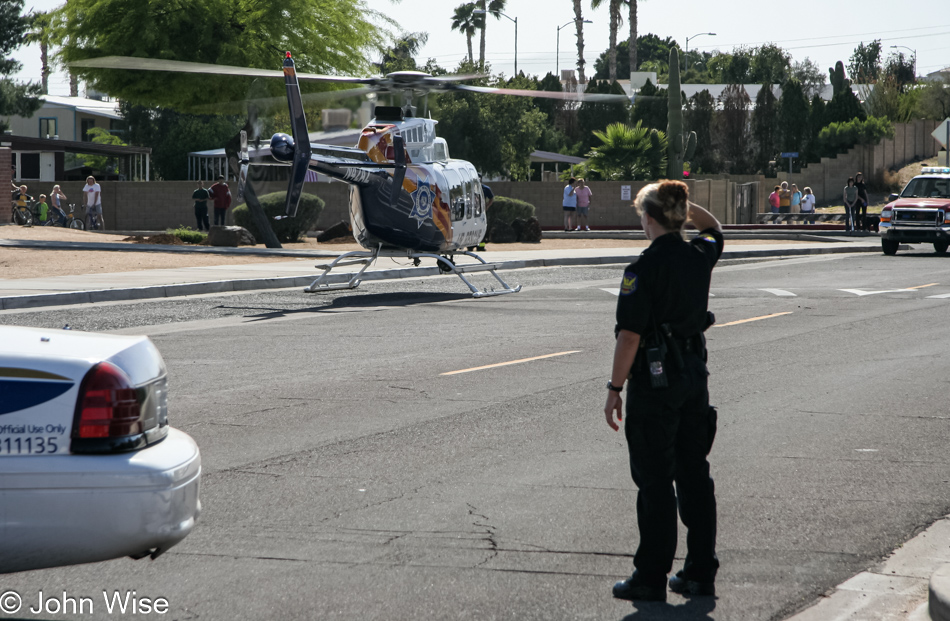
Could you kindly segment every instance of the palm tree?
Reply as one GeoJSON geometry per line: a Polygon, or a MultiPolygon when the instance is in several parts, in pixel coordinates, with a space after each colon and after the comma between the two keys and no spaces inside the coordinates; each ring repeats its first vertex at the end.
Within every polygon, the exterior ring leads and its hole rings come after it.
{"type": "Polygon", "coordinates": [[[52,32],[51,25],[51,15],[46,12],[34,12],[29,15],[29,29],[27,33],[26,40],[27,44],[38,43],[40,48],[42,94],[48,94],[48,85],[50,72],[50,68],[48,55],[52,32]]]}
{"type": "Polygon", "coordinates": [[[606,131],[593,131],[594,135],[603,143],[599,146],[594,147],[588,155],[587,167],[601,174],[605,180],[615,180],[654,179],[659,177],[666,166],[667,139],[663,132],[645,127],[639,121],[633,127],[620,123],[614,123],[607,126],[606,131]]]}
{"type": "Polygon", "coordinates": [[[577,33],[577,39],[578,59],[577,63],[578,69],[578,83],[586,83],[586,79],[584,71],[584,66],[586,63],[584,59],[583,18],[581,0],[573,0],[575,16],[575,22],[577,33]]]}
{"type": "MultiPolygon", "coordinates": [[[[496,20],[501,18],[497,12],[502,12],[506,6],[507,0],[479,0],[480,8],[495,15],[496,20]]],[[[481,31],[480,40],[480,52],[479,67],[484,71],[485,62],[486,40],[485,30],[486,32],[487,19],[483,19],[479,27],[481,31]]],[[[575,0],[578,2],[581,0],[575,0]]]]}
{"type": "Polygon", "coordinates": [[[638,26],[637,19],[637,0],[622,0],[629,5],[629,14],[628,18],[629,30],[629,37],[628,41],[629,47],[629,70],[631,74],[637,71],[637,41],[638,37],[637,30],[638,26]]]}
{"type": "MultiPolygon", "coordinates": [[[[617,77],[617,41],[618,31],[622,21],[620,13],[620,8],[624,0],[609,0],[610,25],[608,65],[609,71],[609,78],[611,82],[616,81],[617,77]]],[[[592,9],[597,9],[603,4],[604,0],[591,0],[591,5],[592,9]]]]}
{"type": "Polygon", "coordinates": [[[451,28],[460,32],[466,36],[469,62],[474,63],[472,43],[472,39],[478,29],[481,28],[484,21],[484,15],[480,14],[474,14],[476,4],[473,2],[467,2],[455,8],[451,28]]]}

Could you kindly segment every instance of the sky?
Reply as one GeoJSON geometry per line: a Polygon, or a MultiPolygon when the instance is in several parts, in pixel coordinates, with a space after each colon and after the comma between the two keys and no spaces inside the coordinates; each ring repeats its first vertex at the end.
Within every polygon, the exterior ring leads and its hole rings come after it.
{"type": "MultiPolygon", "coordinates": [[[[792,55],[794,62],[809,58],[826,70],[839,59],[847,63],[856,45],[881,39],[885,54],[898,51],[911,55],[907,49],[889,49],[893,44],[917,51],[918,76],[950,66],[950,2],[946,0],[883,1],[801,0],[783,3],[757,0],[679,0],[639,0],[638,34],[654,33],[663,38],[671,36],[683,46],[689,36],[689,49],[729,51],[738,46],[754,47],[767,42],[777,43],[792,55]],[[692,36],[712,31],[715,35],[692,36]]],[[[508,0],[504,13],[518,20],[518,70],[541,76],[557,69],[576,67],[573,0],[508,0]],[[565,24],[558,44],[557,27],[565,24]]],[[[420,65],[430,58],[452,71],[467,53],[465,37],[450,28],[453,9],[463,0],[364,0],[365,6],[393,18],[405,32],[427,32],[430,38],[420,54],[420,65]]],[[[488,20],[486,54],[493,73],[514,74],[515,23],[503,17],[488,20]]],[[[584,27],[585,49],[588,76],[593,73],[593,62],[609,45],[609,1],[592,11],[589,0],[583,0],[584,18],[594,21],[584,27]]],[[[13,53],[25,66],[16,79],[39,81],[40,69],[38,46],[23,46],[13,53]]],[[[68,80],[61,71],[51,76],[50,95],[68,95],[68,80]]],[[[26,9],[49,10],[62,4],[62,0],[26,0],[26,9]]],[[[473,40],[474,54],[478,55],[478,35],[473,40]]],[[[625,21],[620,31],[628,32],[625,21]]]]}

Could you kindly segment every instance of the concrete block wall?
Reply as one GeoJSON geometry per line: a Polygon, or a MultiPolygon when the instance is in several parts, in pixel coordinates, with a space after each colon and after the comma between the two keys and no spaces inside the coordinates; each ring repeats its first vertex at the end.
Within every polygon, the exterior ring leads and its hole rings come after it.
{"type": "MultiPolygon", "coordinates": [[[[811,187],[816,196],[818,205],[842,203],[843,190],[848,178],[860,171],[864,173],[866,179],[876,184],[882,183],[885,170],[899,168],[911,162],[936,156],[940,144],[930,135],[939,123],[931,120],[917,120],[906,124],[894,124],[894,137],[884,139],[876,145],[858,145],[845,153],[833,158],[822,158],[820,163],[807,165],[798,173],[790,175],[786,172],[779,172],[776,184],[786,181],[797,184],[800,189],[811,187]]],[[[765,197],[772,191],[770,186],[765,197]]],[[[767,209],[763,204],[762,211],[767,209]]],[[[771,180],[765,180],[767,185],[771,180]]]]}
{"type": "MultiPolygon", "coordinates": [[[[107,230],[134,231],[144,230],[157,231],[184,225],[194,228],[196,224],[191,196],[197,185],[192,181],[162,181],[158,182],[101,182],[103,211],[107,230]]],[[[589,221],[592,228],[626,228],[639,226],[639,219],[632,205],[632,199],[648,182],[619,182],[592,182],[590,186],[593,193],[589,221]],[[621,199],[621,187],[631,185],[631,200],[621,199]]],[[[535,205],[542,227],[556,229],[563,227],[562,192],[564,183],[556,182],[498,182],[490,184],[495,194],[523,200],[535,205]]],[[[687,181],[692,200],[708,208],[724,223],[735,223],[735,182],[729,179],[696,179],[687,181]]],[[[349,221],[349,186],[342,183],[310,183],[304,190],[321,197],[327,203],[317,223],[317,229],[324,229],[341,221],[349,221]]],[[[85,182],[59,182],[69,202],[77,204],[77,216],[82,217],[82,188],[85,182]]],[[[286,190],[285,182],[265,182],[257,190],[261,194],[286,190]]],[[[49,193],[54,183],[48,183],[39,188],[30,188],[31,193],[49,193]]],[[[229,209],[227,223],[234,223],[229,209]]],[[[236,194],[235,184],[231,183],[232,192],[236,194]]]]}
{"type": "MultiPolygon", "coordinates": [[[[103,215],[107,230],[131,231],[136,230],[158,231],[183,225],[195,228],[196,224],[191,196],[197,185],[192,181],[122,182],[109,181],[100,183],[102,190],[103,215]]],[[[306,186],[305,191],[321,197],[326,203],[317,226],[323,228],[344,220],[348,221],[348,186],[341,183],[313,183],[306,186]]],[[[67,197],[67,203],[75,203],[77,216],[82,217],[82,206],[84,181],[32,183],[28,191],[35,196],[41,193],[49,195],[52,186],[58,183],[67,197]]],[[[265,182],[258,189],[259,195],[286,190],[286,182],[265,182]]],[[[229,182],[234,198],[232,206],[237,206],[236,184],[229,182]]],[[[233,224],[232,210],[228,210],[227,223],[233,224]]],[[[0,150],[0,165],[2,165],[2,150],[0,150]]]]}

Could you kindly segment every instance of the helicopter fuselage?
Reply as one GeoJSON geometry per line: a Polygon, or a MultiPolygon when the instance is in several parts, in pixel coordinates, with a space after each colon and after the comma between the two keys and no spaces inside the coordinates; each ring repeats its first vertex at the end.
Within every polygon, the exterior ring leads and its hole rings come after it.
{"type": "MultiPolygon", "coordinates": [[[[435,137],[436,120],[416,118],[398,118],[388,109],[390,116],[379,115],[362,131],[358,146],[352,149],[313,144],[309,169],[351,185],[349,208],[354,237],[364,248],[405,249],[416,251],[450,253],[456,250],[477,246],[485,236],[487,229],[484,197],[478,173],[470,162],[450,158],[445,140],[435,137]],[[397,157],[397,141],[403,143],[404,157],[397,157]],[[402,191],[394,194],[393,186],[399,182],[402,191]]],[[[282,159],[274,149],[275,158],[282,159]]]]}

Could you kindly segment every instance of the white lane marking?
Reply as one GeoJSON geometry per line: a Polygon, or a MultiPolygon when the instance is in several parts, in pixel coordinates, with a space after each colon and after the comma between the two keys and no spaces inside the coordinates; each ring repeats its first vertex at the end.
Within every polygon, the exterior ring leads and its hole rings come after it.
{"type": "Polygon", "coordinates": [[[928,299],[945,299],[950,298],[950,293],[946,293],[948,294],[941,294],[937,295],[927,296],[928,299]]]}
{"type": "Polygon", "coordinates": [[[780,289],[764,288],[759,290],[763,291],[768,292],[780,297],[797,297],[797,295],[791,292],[780,289]]]}
{"type": "Polygon", "coordinates": [[[855,452],[877,452],[880,450],[876,449],[855,449],[854,448],[855,452]]]}
{"type": "Polygon", "coordinates": [[[851,293],[859,296],[863,296],[887,293],[904,292],[911,292],[917,289],[901,289],[887,290],[871,291],[859,289],[838,289],[841,291],[851,293]]]}

